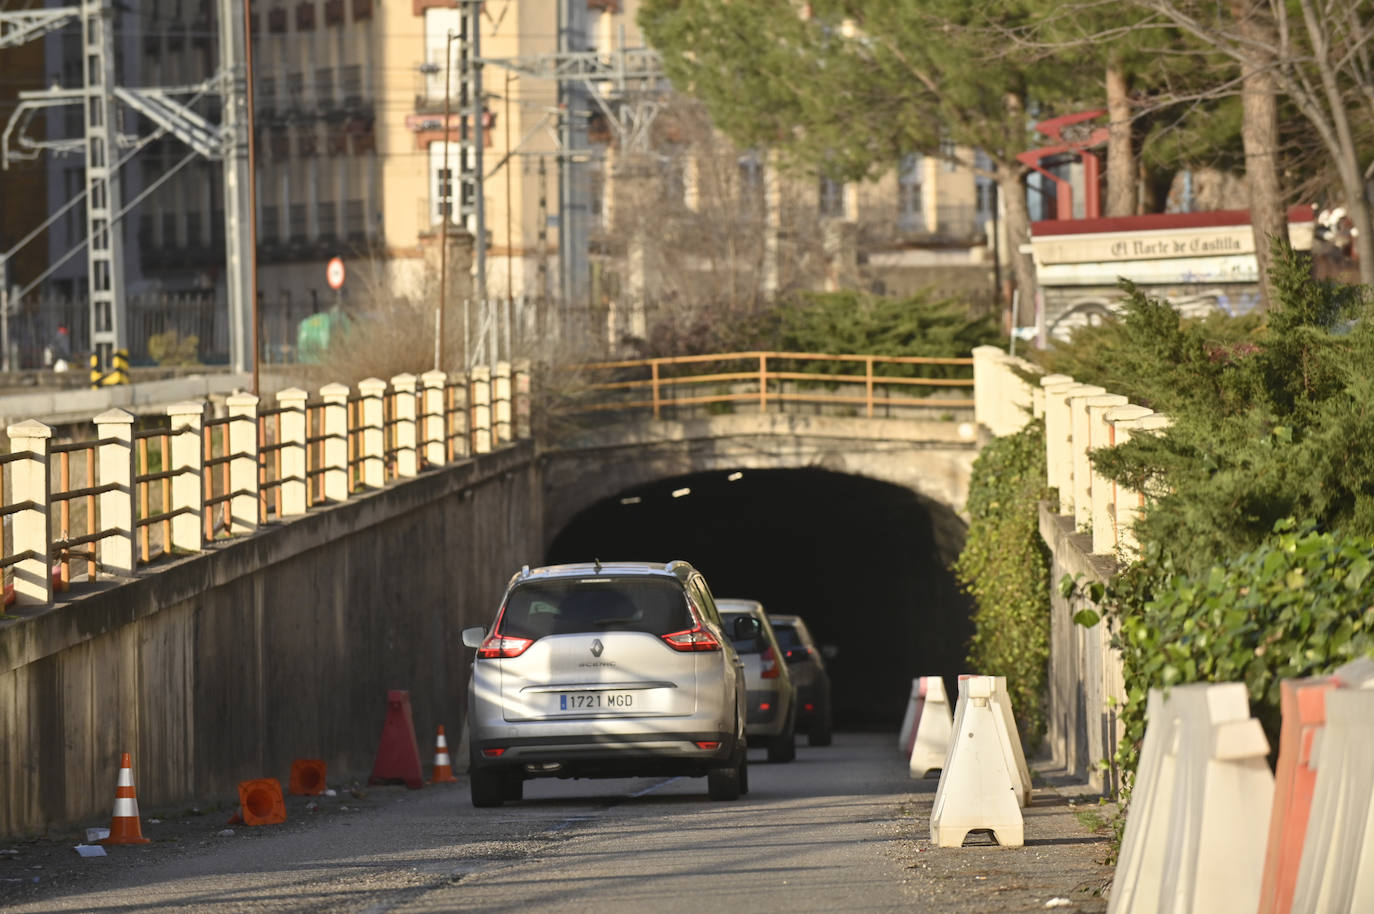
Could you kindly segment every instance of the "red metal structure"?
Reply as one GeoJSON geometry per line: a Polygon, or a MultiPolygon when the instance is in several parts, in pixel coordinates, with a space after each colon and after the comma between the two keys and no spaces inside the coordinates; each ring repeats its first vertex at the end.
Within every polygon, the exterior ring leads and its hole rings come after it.
{"type": "Polygon", "coordinates": [[[1095,219],[1101,217],[1100,160],[1090,149],[1108,142],[1108,126],[1091,128],[1084,133],[1085,128],[1071,129],[1107,114],[1104,108],[1064,115],[1037,123],[1035,129],[1053,141],[1052,145],[1026,151],[1017,155],[1018,161],[1055,182],[1058,189],[1056,196],[1056,220],[1068,220],[1073,218],[1072,188],[1069,182],[1042,167],[1040,163],[1048,157],[1068,153],[1080,156],[1084,170],[1085,200],[1084,218],[1095,219]]]}

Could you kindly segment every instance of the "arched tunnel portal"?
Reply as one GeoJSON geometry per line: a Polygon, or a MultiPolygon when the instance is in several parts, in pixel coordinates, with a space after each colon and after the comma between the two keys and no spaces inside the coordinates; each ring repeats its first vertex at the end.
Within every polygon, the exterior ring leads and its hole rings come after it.
{"type": "Polygon", "coordinates": [[[713,470],[636,485],[579,511],[553,538],[544,559],[549,563],[607,560],[687,560],[703,572],[715,596],[756,598],[771,612],[802,615],[819,643],[836,649],[827,665],[832,681],[835,724],[840,729],[894,728],[901,720],[913,676],[938,674],[950,680],[961,671],[971,628],[971,604],[948,569],[962,547],[966,526],[951,508],[900,486],[855,475],[809,469],[713,470]]]}

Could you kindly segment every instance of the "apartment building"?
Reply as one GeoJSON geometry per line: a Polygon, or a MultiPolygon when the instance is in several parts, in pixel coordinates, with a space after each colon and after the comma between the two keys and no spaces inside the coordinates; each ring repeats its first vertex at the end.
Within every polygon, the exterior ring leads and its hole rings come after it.
{"type": "MultiPolygon", "coordinates": [[[[470,252],[477,229],[474,188],[458,178],[474,172],[476,133],[481,132],[487,294],[505,302],[549,301],[594,323],[637,306],[709,287],[708,278],[763,291],[848,286],[898,293],[933,285],[952,294],[991,287],[988,228],[995,205],[990,183],[945,156],[909,156],[879,180],[855,185],[777,171],[766,151],[733,150],[717,136],[705,143],[664,109],[665,83],[652,77],[616,82],[555,77],[578,52],[610,63],[618,52],[644,45],[635,23],[637,0],[485,0],[479,18],[483,113],[477,124],[470,118],[472,37],[465,11],[451,0],[255,0],[252,5],[259,305],[265,359],[290,359],[300,320],[339,303],[358,310],[391,296],[423,297],[434,294],[444,214],[448,212],[453,297],[470,297],[470,252]],[[324,265],[335,255],[344,258],[349,274],[341,294],[327,287],[324,265]],[[623,126],[639,123],[644,141],[635,145],[623,126]]],[[[178,140],[167,135],[140,148],[123,175],[126,202],[176,168],[125,220],[127,294],[198,309],[204,352],[225,352],[223,168],[195,156],[178,140]]],[[[192,87],[212,77],[218,66],[218,7],[214,0],[149,0],[119,13],[118,77],[124,85],[192,87]]],[[[48,207],[54,212],[83,186],[80,155],[47,159],[48,207]]],[[[65,84],[80,84],[80,56],[69,34],[46,38],[44,68],[65,84]]],[[[50,234],[48,257],[54,259],[81,239],[85,222],[78,207],[50,234]]],[[[84,289],[84,262],[76,257],[52,277],[53,288],[76,299],[84,289]]],[[[79,112],[56,109],[49,117],[50,135],[81,130],[79,112]]],[[[211,123],[220,120],[217,94],[181,95],[211,123]]],[[[126,111],[125,133],[147,137],[154,126],[126,111]]]]}

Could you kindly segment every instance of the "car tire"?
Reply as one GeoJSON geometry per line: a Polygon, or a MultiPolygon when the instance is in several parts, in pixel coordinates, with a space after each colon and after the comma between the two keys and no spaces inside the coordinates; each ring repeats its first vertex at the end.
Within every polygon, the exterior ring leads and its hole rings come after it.
{"type": "Polygon", "coordinates": [[[744,791],[747,780],[747,753],[740,750],[734,763],[728,767],[709,769],[707,775],[709,797],[714,800],[730,801],[737,800],[744,791]]]}
{"type": "Polygon", "coordinates": [[[492,808],[501,806],[506,796],[506,780],[504,774],[497,770],[479,768],[473,767],[470,772],[470,789],[472,805],[477,808],[492,808]]]}
{"type": "Polygon", "coordinates": [[[525,783],[525,779],[512,773],[508,773],[504,778],[503,787],[503,799],[506,801],[519,801],[523,799],[523,788],[525,783]]]}
{"type": "Polygon", "coordinates": [[[747,754],[740,767],[740,794],[745,795],[749,793],[748,761],[747,754]]]}
{"type": "Polygon", "coordinates": [[[771,739],[767,747],[767,758],[770,763],[784,763],[793,761],[796,757],[795,734],[793,726],[789,725],[786,731],[771,739]]]}

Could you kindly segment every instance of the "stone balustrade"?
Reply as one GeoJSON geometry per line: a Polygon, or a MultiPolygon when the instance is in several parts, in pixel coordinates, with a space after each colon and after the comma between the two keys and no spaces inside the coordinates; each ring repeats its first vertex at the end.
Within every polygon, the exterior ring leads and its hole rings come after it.
{"type": "Polygon", "coordinates": [[[1168,419],[1099,386],[1080,383],[1063,374],[1039,375],[1038,384],[1026,379],[1039,371],[1027,361],[1011,357],[995,347],[975,348],[975,410],[978,423],[996,438],[1016,433],[1032,419],[1044,417],[1046,441],[1047,482],[1057,500],[1055,513],[1072,518],[1075,531],[1091,536],[1091,553],[1130,562],[1139,552],[1133,529],[1145,496],[1101,477],[1093,469],[1089,455],[1093,450],[1124,443],[1134,434],[1151,433],[1168,426],[1168,419]]]}
{"type": "Polygon", "coordinates": [[[475,368],[468,377],[435,371],[360,381],[356,392],[341,384],[325,384],[315,397],[298,387],[280,391],[270,406],[251,393],[228,396],[220,436],[204,422],[209,404],[192,400],[168,407],[166,428],[135,431],[135,416],[116,408],[93,418],[94,439],[63,446],[92,463],[93,488],[54,492],[52,429],[34,419],[9,425],[10,455],[0,455],[9,495],[0,513],[9,520],[11,547],[0,561],[8,573],[7,602],[36,606],[52,603],[55,576],[49,569],[93,549],[99,578],[128,578],[151,556],[146,546],[140,556],[139,533],[161,527],[161,555],[202,551],[216,529],[231,536],[250,534],[266,522],[280,522],[455,461],[530,437],[530,369],[527,362],[475,368]],[[58,495],[99,507],[87,509],[88,532],[54,530],[58,495]],[[163,441],[160,453],[149,443],[163,441]]]}

